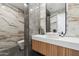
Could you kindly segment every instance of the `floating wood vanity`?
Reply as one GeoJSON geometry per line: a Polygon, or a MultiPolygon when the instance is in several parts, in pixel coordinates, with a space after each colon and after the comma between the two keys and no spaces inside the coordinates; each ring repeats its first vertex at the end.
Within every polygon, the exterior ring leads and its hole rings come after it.
{"type": "MultiPolygon", "coordinates": [[[[76,50],[71,48],[64,47],[56,44],[51,44],[51,43],[43,41],[42,39],[39,39],[39,38],[35,39],[34,36],[32,40],[32,48],[33,50],[46,56],[79,56],[79,50],[76,50]]],[[[73,46],[73,47],[75,47],[73,46]]],[[[45,39],[44,40],[45,40],[45,39]]],[[[47,40],[46,40],[47,41],[47,40]]]]}

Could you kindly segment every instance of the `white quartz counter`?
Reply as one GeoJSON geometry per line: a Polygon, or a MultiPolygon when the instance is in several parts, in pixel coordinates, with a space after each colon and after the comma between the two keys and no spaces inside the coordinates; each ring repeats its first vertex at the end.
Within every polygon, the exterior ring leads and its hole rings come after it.
{"type": "Polygon", "coordinates": [[[79,37],[53,37],[51,38],[46,35],[32,35],[32,39],[35,40],[36,40],[48,43],[60,46],[73,49],[75,50],[79,50],[79,37]]]}

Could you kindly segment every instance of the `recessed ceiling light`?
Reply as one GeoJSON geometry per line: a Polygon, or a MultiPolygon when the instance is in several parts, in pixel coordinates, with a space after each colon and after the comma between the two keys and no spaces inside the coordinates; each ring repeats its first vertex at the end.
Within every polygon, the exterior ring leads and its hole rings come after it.
{"type": "Polygon", "coordinates": [[[27,4],[25,2],[24,5],[25,6],[27,7],[27,4]]]}

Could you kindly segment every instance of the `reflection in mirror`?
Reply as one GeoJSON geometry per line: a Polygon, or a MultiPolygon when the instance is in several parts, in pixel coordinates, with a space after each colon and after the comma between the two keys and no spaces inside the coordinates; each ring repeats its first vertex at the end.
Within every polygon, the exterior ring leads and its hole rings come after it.
{"type": "Polygon", "coordinates": [[[47,6],[47,10],[46,13],[47,11],[46,16],[47,16],[46,19],[47,23],[46,21],[46,30],[47,32],[58,33],[65,33],[65,3],[47,3],[46,8],[47,6]],[[48,12],[49,12],[49,13],[48,14],[48,12]],[[49,30],[48,31],[48,29],[49,29],[49,30]]]}
{"type": "Polygon", "coordinates": [[[50,32],[50,13],[48,9],[46,9],[46,32],[50,32]]]}

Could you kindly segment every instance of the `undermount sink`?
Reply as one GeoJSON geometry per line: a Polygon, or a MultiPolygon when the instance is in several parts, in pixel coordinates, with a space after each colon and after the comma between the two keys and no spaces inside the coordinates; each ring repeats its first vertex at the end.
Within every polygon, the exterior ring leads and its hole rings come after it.
{"type": "Polygon", "coordinates": [[[48,37],[47,35],[32,35],[35,37],[45,38],[49,38],[48,37]]]}
{"type": "Polygon", "coordinates": [[[56,38],[61,37],[56,33],[48,32],[50,33],[46,33],[46,35],[50,38],[56,38]]]}

